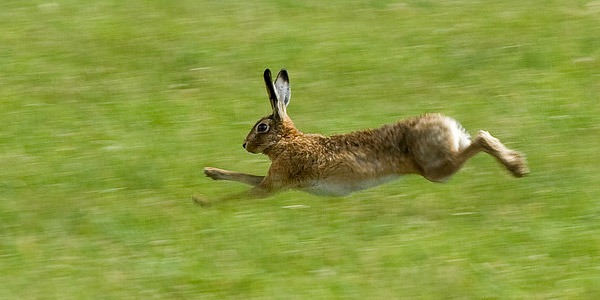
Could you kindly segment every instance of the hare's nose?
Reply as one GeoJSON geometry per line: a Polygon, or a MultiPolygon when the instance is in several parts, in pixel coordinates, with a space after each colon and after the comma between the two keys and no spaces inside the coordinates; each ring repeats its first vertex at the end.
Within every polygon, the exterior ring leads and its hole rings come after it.
{"type": "Polygon", "coordinates": [[[245,149],[247,144],[245,141],[242,146],[243,146],[244,150],[245,149]]]}

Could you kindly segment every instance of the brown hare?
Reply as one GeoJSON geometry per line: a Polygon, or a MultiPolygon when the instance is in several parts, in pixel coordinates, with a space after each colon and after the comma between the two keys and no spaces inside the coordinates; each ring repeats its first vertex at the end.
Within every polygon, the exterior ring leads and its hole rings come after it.
{"type": "Polygon", "coordinates": [[[485,131],[481,131],[472,139],[459,123],[453,119],[439,114],[428,114],[404,120],[377,128],[326,137],[318,134],[304,134],[297,129],[287,114],[286,109],[290,101],[291,93],[287,70],[281,70],[273,83],[270,70],[265,69],[264,78],[273,113],[261,119],[255,124],[245,139],[243,146],[248,152],[266,154],[272,162],[266,176],[251,175],[237,172],[208,167],[204,169],[204,174],[212,179],[236,181],[253,186],[250,195],[265,196],[277,191],[287,189],[296,189],[319,195],[341,196],[381,184],[404,174],[419,174],[432,182],[444,182],[460,169],[467,160],[482,151],[491,155],[504,166],[514,177],[522,177],[528,173],[526,160],[521,153],[507,148],[496,138],[485,131]]]}

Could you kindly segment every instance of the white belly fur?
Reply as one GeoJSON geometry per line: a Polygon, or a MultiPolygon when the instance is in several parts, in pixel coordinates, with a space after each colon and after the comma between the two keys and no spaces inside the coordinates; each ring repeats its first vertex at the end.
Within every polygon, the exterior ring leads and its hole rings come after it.
{"type": "Polygon", "coordinates": [[[324,180],[320,181],[316,181],[309,185],[300,189],[312,194],[326,196],[344,196],[349,194],[353,192],[384,184],[401,176],[394,174],[391,175],[387,175],[379,178],[363,180],[359,181],[347,182],[335,182],[324,180]]]}

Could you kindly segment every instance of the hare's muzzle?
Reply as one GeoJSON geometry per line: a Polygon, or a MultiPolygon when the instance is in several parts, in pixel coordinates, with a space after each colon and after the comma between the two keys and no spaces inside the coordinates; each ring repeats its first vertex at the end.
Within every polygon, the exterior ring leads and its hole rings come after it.
{"type": "Polygon", "coordinates": [[[245,141],[242,146],[245,150],[246,148],[247,143],[245,141]]]}

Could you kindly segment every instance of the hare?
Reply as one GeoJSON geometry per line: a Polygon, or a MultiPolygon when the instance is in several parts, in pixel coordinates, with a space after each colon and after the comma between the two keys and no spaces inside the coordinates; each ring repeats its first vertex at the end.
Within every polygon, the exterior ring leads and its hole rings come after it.
{"type": "Polygon", "coordinates": [[[255,124],[243,142],[243,146],[249,153],[262,153],[268,156],[272,163],[266,176],[252,175],[210,167],[204,168],[204,174],[212,179],[235,181],[253,186],[251,195],[262,197],[277,191],[288,189],[296,189],[319,195],[342,196],[387,182],[401,175],[408,174],[418,174],[433,182],[444,182],[460,169],[467,160],[482,151],[492,156],[498,161],[515,177],[522,177],[528,173],[527,163],[523,154],[507,148],[496,138],[485,131],[481,131],[472,139],[462,126],[452,118],[438,114],[428,114],[404,120],[375,129],[370,129],[326,137],[318,134],[305,134],[298,130],[286,112],[291,96],[290,84],[287,71],[282,69],[273,83],[270,70],[266,69],[263,75],[273,114],[262,118],[255,124]]]}

